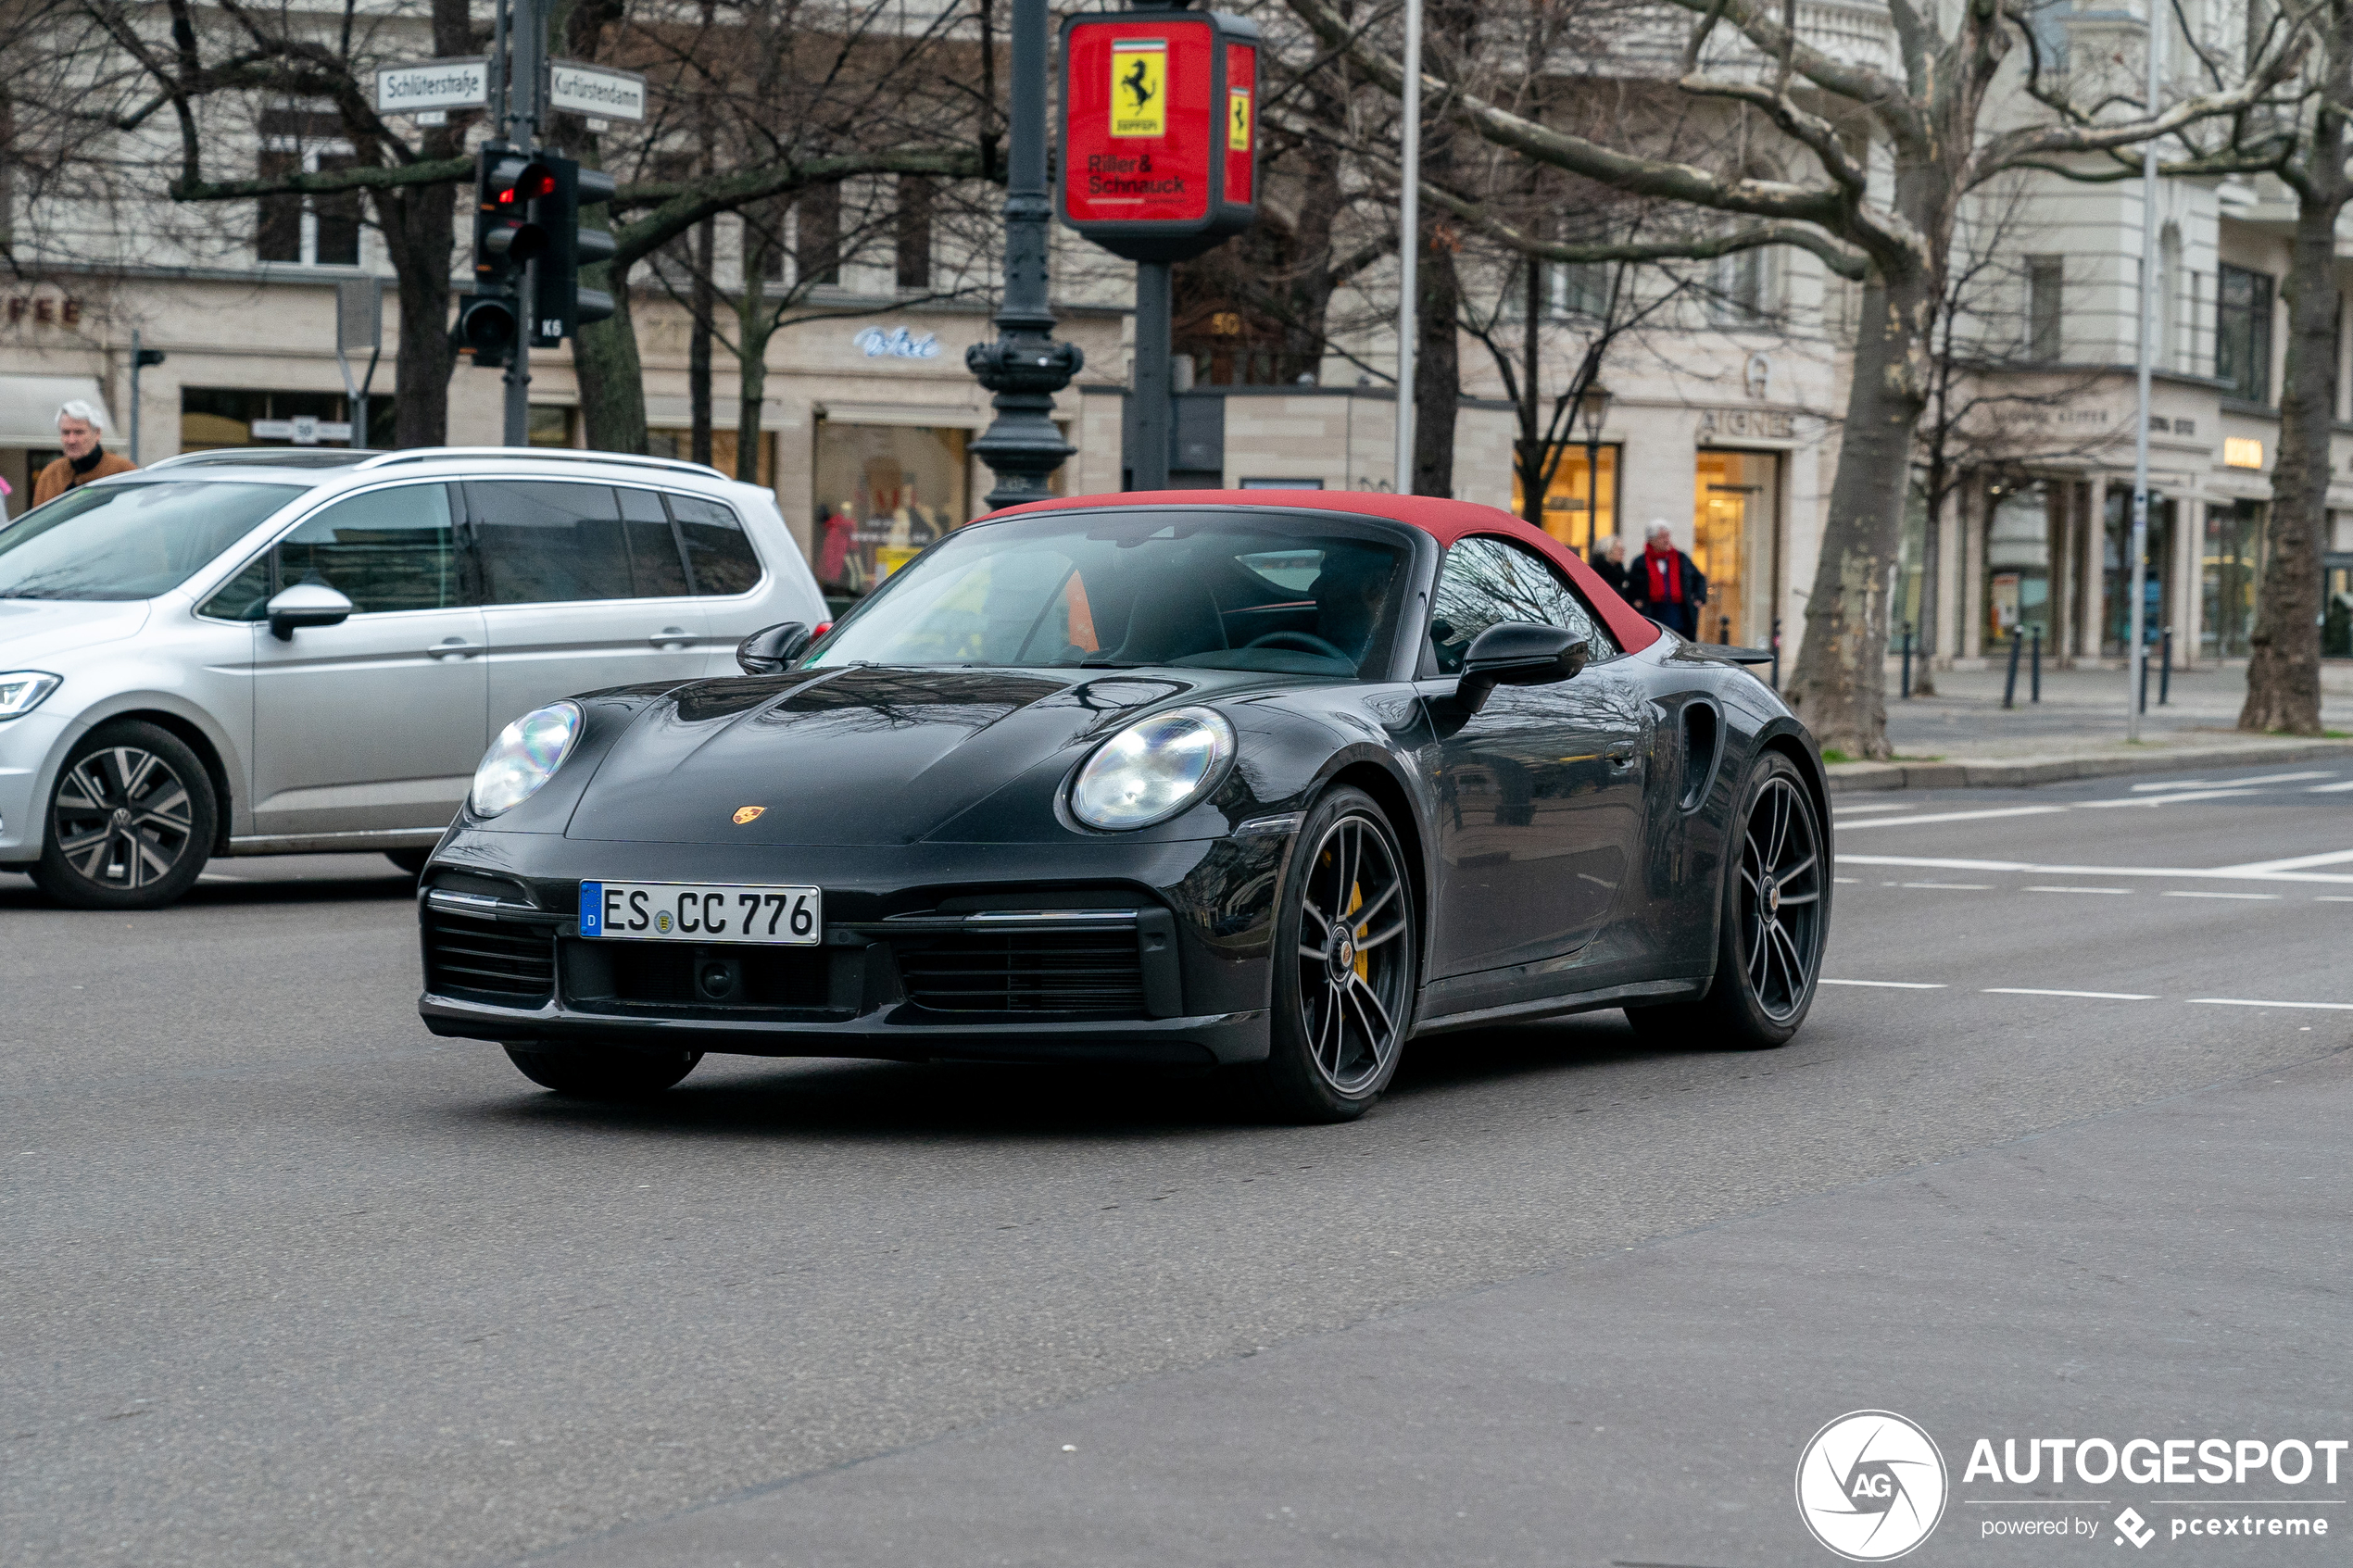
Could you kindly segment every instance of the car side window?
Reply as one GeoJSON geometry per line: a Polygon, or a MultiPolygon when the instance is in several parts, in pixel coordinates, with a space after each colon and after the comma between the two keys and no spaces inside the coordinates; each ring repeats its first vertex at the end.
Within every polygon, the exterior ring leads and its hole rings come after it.
{"type": "Polygon", "coordinates": [[[1504,621],[1535,622],[1566,628],[1586,642],[1595,662],[1619,653],[1618,646],[1561,573],[1541,556],[1513,542],[1490,536],[1470,536],[1458,541],[1449,551],[1440,574],[1430,624],[1430,647],[1440,673],[1458,673],[1470,643],[1490,626],[1504,621]]]}
{"type": "Polygon", "coordinates": [[[294,528],[275,547],[274,587],[259,584],[250,566],[214,597],[220,612],[239,619],[263,619],[270,593],[304,583],[322,583],[342,593],[360,614],[441,608],[466,604],[461,557],[455,533],[448,487],[438,483],[377,489],[336,501],[294,528]],[[249,589],[245,603],[226,606],[222,601],[249,589]]]}
{"type": "Polygon", "coordinates": [[[762,568],[735,511],[724,504],[698,496],[668,492],[667,497],[685,546],[693,590],[698,596],[725,596],[747,592],[758,584],[762,568]]]}
{"type": "Polygon", "coordinates": [[[659,492],[623,486],[616,489],[635,597],[686,596],[690,591],[681,548],[659,492]]]}
{"type": "Polygon", "coordinates": [[[633,597],[629,553],[613,489],[606,485],[556,482],[471,482],[464,487],[484,586],[483,602],[491,605],[608,600],[633,597]]]}
{"type": "Polygon", "coordinates": [[[241,571],[214,593],[198,610],[204,616],[231,621],[258,621],[267,619],[267,603],[271,595],[271,583],[273,550],[265,550],[251,560],[241,571]]]}

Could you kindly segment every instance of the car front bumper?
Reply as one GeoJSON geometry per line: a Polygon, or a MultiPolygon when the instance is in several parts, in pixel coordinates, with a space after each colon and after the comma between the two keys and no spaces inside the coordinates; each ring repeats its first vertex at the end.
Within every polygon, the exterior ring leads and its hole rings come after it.
{"type": "Polygon", "coordinates": [[[765,847],[585,841],[466,827],[452,833],[426,872],[419,896],[427,981],[419,1013],[434,1034],[545,1047],[622,1046],[753,1055],[1204,1066],[1263,1060],[1268,1050],[1269,934],[1286,838],[1275,836],[1146,844],[1090,840],[1053,846],[939,845],[765,847]],[[578,884],[596,880],[815,884],[824,891],[823,943],[800,947],[635,942],[578,935],[578,884]],[[712,961],[735,968],[729,998],[711,1001],[698,978],[712,961]]]}
{"type": "Polygon", "coordinates": [[[0,721],[0,866],[37,861],[43,847],[42,810],[47,767],[78,728],[71,714],[61,708],[54,710],[45,705],[19,717],[0,721]]]}

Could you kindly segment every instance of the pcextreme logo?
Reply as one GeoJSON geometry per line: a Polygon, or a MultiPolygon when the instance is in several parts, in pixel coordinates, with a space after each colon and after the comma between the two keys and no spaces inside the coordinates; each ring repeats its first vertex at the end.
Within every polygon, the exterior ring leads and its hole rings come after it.
{"type": "Polygon", "coordinates": [[[1879,1562],[1901,1557],[1926,1540],[1942,1518],[1948,1497],[1947,1473],[1940,1451],[1923,1429],[1902,1415],[1881,1411],[1859,1411],[1839,1417],[1822,1427],[1805,1447],[1797,1470],[1795,1490],[1800,1514],[1810,1532],[1829,1550],[1852,1562],[1879,1562]]]}

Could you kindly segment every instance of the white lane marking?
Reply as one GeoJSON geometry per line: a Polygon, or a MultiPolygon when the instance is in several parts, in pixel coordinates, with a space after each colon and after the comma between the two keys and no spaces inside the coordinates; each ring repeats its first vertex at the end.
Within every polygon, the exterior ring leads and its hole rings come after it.
{"type": "Polygon", "coordinates": [[[2276,883],[2353,884],[2353,876],[2317,872],[2251,872],[2236,869],[2130,867],[2009,861],[1944,857],[1901,857],[1840,852],[1836,858],[1841,864],[1907,867],[1920,869],[2078,876],[2111,876],[2146,878],[2246,880],[2276,883]]]}
{"type": "Polygon", "coordinates": [[[2323,895],[2316,896],[2313,901],[2331,902],[2353,902],[2353,896],[2335,896],[2323,895]]]}
{"type": "Polygon", "coordinates": [[[1948,988],[1945,985],[1939,983],[1914,983],[1862,980],[1825,979],[1818,981],[1818,985],[1878,988],[1915,989],[1919,990],[1948,988]]]}
{"type": "Polygon", "coordinates": [[[2128,895],[2133,891],[2128,888],[2045,885],[2029,885],[2024,891],[2043,893],[2115,895],[2128,895]]]}
{"type": "Polygon", "coordinates": [[[2334,778],[2336,770],[2320,770],[2296,771],[2225,781],[2176,781],[2169,783],[2134,784],[2131,786],[2135,792],[2214,787],[2246,787],[2321,778],[2334,778]]]}
{"type": "Polygon", "coordinates": [[[2321,866],[2353,862],[2353,848],[2260,862],[2247,863],[2221,868],[2225,871],[2256,873],[2305,870],[2321,866]]]}
{"type": "Polygon", "coordinates": [[[1983,988],[1983,994],[2004,994],[2096,999],[2139,1000],[2162,998],[2151,994],[2109,993],[2092,991],[2012,987],[1983,988]]]}
{"type": "Polygon", "coordinates": [[[2233,787],[2188,791],[2172,794],[2080,802],[2078,806],[2084,809],[2132,807],[2152,808],[2181,802],[2243,797],[2261,793],[2252,788],[2233,787]]]}
{"type": "Polygon", "coordinates": [[[2165,890],[2159,896],[2193,898],[2247,900],[2281,900],[2284,895],[2199,890],[2196,891],[2177,890],[2165,890]]]}
{"type": "Polygon", "coordinates": [[[1834,884],[1859,884],[1859,879],[1842,877],[1833,877],[1834,884]]]}
{"type": "Polygon", "coordinates": [[[2310,786],[2309,793],[2334,793],[2353,791],[2353,780],[2334,784],[2310,786]]]}
{"type": "Polygon", "coordinates": [[[1993,890],[1992,884],[1975,884],[1925,882],[1902,883],[1903,888],[1943,890],[1993,890]]]}
{"type": "Polygon", "coordinates": [[[1919,809],[1919,805],[1905,803],[1886,803],[1882,804],[1871,804],[1840,805],[1834,809],[1834,815],[1846,815],[1868,812],[1912,811],[1919,809]]]}
{"type": "Polygon", "coordinates": [[[2261,1008],[2336,1010],[2353,1010],[2353,1003],[2282,1001],[2233,998],[2205,997],[2188,999],[2192,1005],[2221,1005],[2261,1008]]]}
{"type": "Polygon", "coordinates": [[[1897,818],[1882,817],[1865,822],[1833,824],[1844,831],[1884,825],[1923,825],[1932,823],[2012,818],[2031,815],[2064,813],[2070,808],[2058,806],[2030,806],[1982,810],[1935,813],[1897,818]]]}

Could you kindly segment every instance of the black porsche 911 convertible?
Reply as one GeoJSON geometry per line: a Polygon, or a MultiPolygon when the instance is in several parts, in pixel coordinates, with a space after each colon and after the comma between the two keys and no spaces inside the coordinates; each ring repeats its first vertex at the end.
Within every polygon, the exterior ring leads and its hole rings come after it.
{"type": "Polygon", "coordinates": [[[674,1085],[707,1053],[1218,1067],[1277,1116],[1334,1121],[1359,1115],[1389,1084],[1409,1037],[1617,1007],[1648,1037],[1724,1048],[1775,1047],[1799,1028],[1814,995],[1832,891],[1826,784],[1816,744],[1737,650],[1691,645],[1640,617],[1554,539],[1499,510],[1447,500],[1336,493],[1139,493],[1044,502],[988,516],[933,544],[812,644],[799,625],[768,628],[738,650],[747,676],[591,693],[528,713],[501,734],[421,882],[425,1022],[434,1033],[500,1042],[529,1078],[568,1094],[628,1098],[674,1085]]]}

